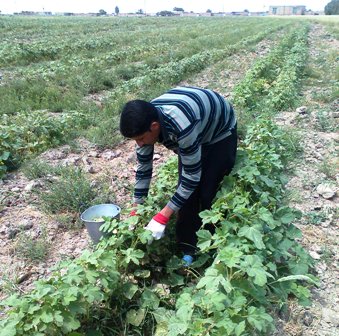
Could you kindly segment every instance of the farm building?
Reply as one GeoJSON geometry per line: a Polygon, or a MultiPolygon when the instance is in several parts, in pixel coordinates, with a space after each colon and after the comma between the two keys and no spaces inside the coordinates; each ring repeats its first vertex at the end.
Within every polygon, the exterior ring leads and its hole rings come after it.
{"type": "Polygon", "coordinates": [[[306,11],[306,6],[269,6],[269,15],[304,15],[306,11]]]}

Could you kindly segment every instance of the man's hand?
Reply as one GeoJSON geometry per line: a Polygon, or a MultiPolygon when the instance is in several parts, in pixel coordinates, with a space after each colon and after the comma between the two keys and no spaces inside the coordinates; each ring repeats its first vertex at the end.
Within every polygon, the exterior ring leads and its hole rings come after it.
{"type": "Polygon", "coordinates": [[[158,213],[158,214],[154,216],[147,226],[144,228],[151,231],[154,239],[157,240],[161,239],[164,235],[164,230],[165,232],[166,225],[169,219],[170,218],[166,217],[160,213],[158,213]]]}

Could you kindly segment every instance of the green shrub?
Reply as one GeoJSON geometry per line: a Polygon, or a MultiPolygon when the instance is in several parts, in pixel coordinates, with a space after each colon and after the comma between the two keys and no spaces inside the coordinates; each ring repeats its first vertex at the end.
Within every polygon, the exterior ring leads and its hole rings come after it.
{"type": "Polygon", "coordinates": [[[47,230],[44,226],[41,230],[41,234],[37,237],[33,238],[30,232],[22,231],[18,234],[15,244],[15,254],[19,256],[19,257],[23,257],[28,259],[32,261],[43,260],[45,259],[48,253],[50,247],[50,243],[48,240],[47,230]]]}
{"type": "Polygon", "coordinates": [[[17,167],[23,159],[47,149],[47,148],[59,145],[65,142],[77,128],[84,122],[85,118],[83,114],[75,111],[67,113],[63,113],[57,114],[46,111],[31,111],[20,113],[14,116],[2,115],[0,119],[0,178],[5,173],[7,169],[12,169],[17,167]]]}
{"type": "Polygon", "coordinates": [[[60,177],[46,182],[47,191],[39,191],[39,198],[43,207],[47,212],[55,214],[55,213],[68,212],[79,213],[88,207],[97,195],[95,191],[91,186],[90,182],[83,171],[79,169],[73,169],[69,168],[62,171],[60,177]]]}
{"type": "Polygon", "coordinates": [[[21,170],[26,177],[27,178],[31,180],[40,178],[55,174],[55,168],[43,160],[35,159],[34,160],[28,161],[23,164],[21,168],[21,170]]]}

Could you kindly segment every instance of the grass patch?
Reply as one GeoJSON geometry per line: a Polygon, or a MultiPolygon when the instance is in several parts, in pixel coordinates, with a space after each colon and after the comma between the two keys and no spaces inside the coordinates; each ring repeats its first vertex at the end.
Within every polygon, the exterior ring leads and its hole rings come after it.
{"type": "Polygon", "coordinates": [[[19,256],[19,257],[23,257],[32,261],[37,261],[46,259],[50,247],[50,243],[48,240],[47,228],[43,227],[42,226],[40,235],[37,237],[32,236],[31,232],[27,232],[23,231],[18,234],[17,239],[15,243],[15,254],[19,256]]]}
{"type": "Polygon", "coordinates": [[[114,194],[109,189],[107,181],[98,182],[95,186],[89,179],[84,171],[78,168],[64,167],[56,168],[56,172],[59,176],[53,180],[46,181],[46,186],[44,191],[38,191],[40,201],[42,207],[47,213],[68,215],[61,221],[67,223],[74,222],[80,213],[93,204],[110,203],[114,201],[114,194]],[[70,221],[68,218],[74,218],[70,221]]]}
{"type": "Polygon", "coordinates": [[[337,168],[338,166],[338,160],[335,156],[334,158],[325,157],[323,161],[320,163],[318,167],[319,171],[325,174],[327,178],[335,180],[337,172],[336,166],[337,168]]]}
{"type": "Polygon", "coordinates": [[[316,115],[316,121],[317,119],[316,125],[316,129],[317,129],[324,132],[334,132],[338,130],[338,125],[336,121],[333,117],[331,113],[323,111],[318,111],[316,115]]]}
{"type": "Polygon", "coordinates": [[[65,212],[74,212],[78,213],[88,207],[96,196],[97,196],[85,174],[82,170],[69,168],[62,171],[59,178],[51,181],[47,181],[47,191],[39,191],[39,197],[43,208],[46,212],[54,214],[65,212]]]}
{"type": "Polygon", "coordinates": [[[56,171],[56,168],[47,163],[46,161],[42,160],[31,160],[33,161],[26,162],[22,165],[21,169],[26,178],[32,180],[45,177],[49,175],[54,175],[56,171]]]}

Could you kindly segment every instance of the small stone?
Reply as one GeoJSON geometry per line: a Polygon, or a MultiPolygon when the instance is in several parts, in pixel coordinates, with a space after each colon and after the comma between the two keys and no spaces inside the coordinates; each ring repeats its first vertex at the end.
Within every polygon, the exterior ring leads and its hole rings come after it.
{"type": "Polygon", "coordinates": [[[13,192],[19,192],[21,189],[17,187],[15,187],[10,190],[13,192]]]}
{"type": "Polygon", "coordinates": [[[325,322],[335,324],[333,325],[338,326],[339,324],[339,314],[337,314],[334,310],[327,308],[322,308],[322,316],[325,322]]]}
{"type": "Polygon", "coordinates": [[[334,197],[336,194],[336,192],[333,187],[327,184],[321,184],[317,186],[316,192],[324,198],[326,199],[330,199],[334,197]]]}
{"type": "Polygon", "coordinates": [[[40,182],[38,181],[32,181],[26,185],[24,189],[24,190],[29,192],[36,187],[41,186],[40,182]]]}
{"type": "Polygon", "coordinates": [[[158,154],[154,154],[153,159],[155,160],[159,160],[161,157],[162,156],[158,154]]]}
{"type": "Polygon", "coordinates": [[[86,166],[85,169],[86,172],[92,174],[99,172],[99,169],[97,168],[92,167],[94,166],[86,166]]]}
{"type": "Polygon", "coordinates": [[[300,106],[302,107],[298,107],[296,110],[296,112],[300,113],[301,114],[306,114],[307,110],[307,107],[305,106],[300,106]]]}
{"type": "Polygon", "coordinates": [[[316,260],[319,260],[321,257],[318,253],[314,251],[310,251],[309,253],[312,258],[316,260]]]}
{"type": "Polygon", "coordinates": [[[301,319],[302,323],[307,326],[310,326],[312,323],[314,318],[312,314],[310,312],[306,311],[305,311],[302,316],[301,319]]]}
{"type": "Polygon", "coordinates": [[[90,165],[91,163],[91,162],[87,156],[85,156],[82,158],[82,162],[86,165],[90,165]]]}
{"type": "Polygon", "coordinates": [[[67,157],[67,153],[61,150],[50,150],[45,153],[42,155],[48,159],[53,160],[58,160],[65,159],[67,157]]]}
{"type": "Polygon", "coordinates": [[[77,166],[80,160],[80,157],[72,157],[68,158],[63,161],[63,165],[66,166],[77,166]]]}
{"type": "Polygon", "coordinates": [[[106,151],[100,156],[103,158],[109,161],[110,160],[111,160],[117,157],[116,153],[110,150],[106,151]]]}
{"type": "Polygon", "coordinates": [[[92,157],[97,158],[99,157],[99,153],[96,151],[91,151],[88,153],[88,157],[92,157]]]}
{"type": "Polygon", "coordinates": [[[31,223],[26,223],[22,225],[21,224],[22,229],[26,231],[32,228],[33,226],[33,224],[31,223]]]}

